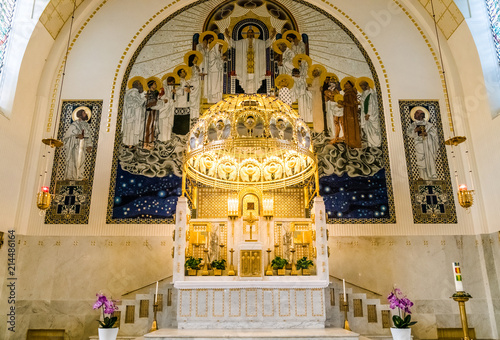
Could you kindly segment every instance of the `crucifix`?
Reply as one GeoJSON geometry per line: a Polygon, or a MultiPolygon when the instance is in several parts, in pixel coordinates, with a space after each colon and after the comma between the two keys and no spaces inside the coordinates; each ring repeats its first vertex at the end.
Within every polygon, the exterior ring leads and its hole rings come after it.
{"type": "Polygon", "coordinates": [[[252,233],[253,223],[258,220],[258,217],[254,218],[252,212],[249,213],[251,214],[247,217],[243,218],[243,221],[247,222],[250,230],[250,239],[245,241],[249,242],[253,242],[258,240],[252,240],[252,233]]]}

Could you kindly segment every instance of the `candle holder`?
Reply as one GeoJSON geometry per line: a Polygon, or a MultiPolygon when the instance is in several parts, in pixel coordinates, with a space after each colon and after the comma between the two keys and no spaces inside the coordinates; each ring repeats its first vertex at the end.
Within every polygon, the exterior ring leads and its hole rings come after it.
{"type": "Polygon", "coordinates": [[[290,251],[292,254],[292,266],[291,275],[295,275],[294,276],[298,275],[298,272],[296,268],[295,261],[295,254],[296,250],[292,248],[290,251]]]}
{"type": "Polygon", "coordinates": [[[267,251],[266,251],[268,255],[268,265],[265,275],[268,276],[272,276],[273,274],[273,269],[272,271],[270,256],[271,250],[269,247],[267,251]]]}
{"type": "Polygon", "coordinates": [[[346,330],[351,331],[350,327],[349,326],[347,312],[348,314],[348,303],[345,299],[343,302],[344,320],[344,327],[342,327],[346,330]]]}
{"type": "Polygon", "coordinates": [[[232,241],[234,245],[235,228],[234,230],[235,225],[235,221],[238,217],[237,212],[233,212],[228,215],[228,216],[231,222],[231,226],[232,232],[231,230],[232,241]]]}
{"type": "MultiPolygon", "coordinates": [[[[151,327],[150,332],[157,331],[158,329],[157,318],[158,302],[156,301],[153,305],[153,314],[154,312],[153,318],[153,322],[151,327]]],[[[157,296],[155,296],[155,299],[157,299],[157,296]]]]}
{"type": "Polygon", "coordinates": [[[460,189],[457,193],[460,206],[467,209],[471,207],[473,205],[474,199],[474,190],[468,190],[460,189]]]}
{"type": "Polygon", "coordinates": [[[233,262],[233,256],[234,250],[232,247],[230,250],[231,255],[231,259],[228,273],[228,276],[234,276],[235,274],[233,262]]]}
{"type": "Polygon", "coordinates": [[[458,302],[459,306],[461,322],[464,336],[462,340],[471,340],[469,334],[469,330],[468,326],[466,310],[465,306],[465,302],[466,302],[473,297],[469,294],[465,292],[456,292],[452,297],[453,300],[458,302]]]}
{"type": "Polygon", "coordinates": [[[208,249],[204,249],[205,257],[205,261],[204,266],[201,272],[202,277],[203,276],[207,276],[208,274],[208,261],[209,263],[208,256],[208,249]]]}

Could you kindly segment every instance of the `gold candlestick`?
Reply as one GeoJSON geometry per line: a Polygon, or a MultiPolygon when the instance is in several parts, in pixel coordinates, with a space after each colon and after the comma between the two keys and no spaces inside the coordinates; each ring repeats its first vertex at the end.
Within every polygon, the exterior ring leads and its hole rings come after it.
{"type": "Polygon", "coordinates": [[[231,260],[229,269],[228,274],[228,276],[234,276],[235,274],[233,263],[233,256],[234,250],[232,247],[230,250],[231,256],[231,260]]]}
{"type": "Polygon", "coordinates": [[[272,271],[270,256],[271,250],[269,247],[267,251],[268,257],[268,265],[265,275],[268,276],[272,276],[273,274],[273,269],[272,271]]]}
{"type": "Polygon", "coordinates": [[[351,331],[351,330],[349,326],[347,314],[348,310],[348,303],[347,301],[343,301],[344,313],[344,329],[351,331]]]}
{"type": "MultiPolygon", "coordinates": [[[[156,302],[158,301],[154,302],[153,309],[154,314],[153,319],[152,328],[151,326],[150,332],[152,332],[158,330],[157,317],[158,303],[156,302]]],[[[155,301],[157,298],[157,296],[155,296],[155,301]]]]}
{"type": "Polygon", "coordinates": [[[465,306],[465,302],[466,302],[473,297],[469,294],[465,292],[456,292],[452,297],[453,300],[458,302],[459,306],[461,322],[464,336],[463,340],[471,340],[469,335],[469,331],[465,306]]]}
{"type": "Polygon", "coordinates": [[[203,276],[207,276],[208,274],[208,249],[204,249],[205,257],[206,258],[204,266],[201,272],[202,277],[203,276]]]}
{"type": "Polygon", "coordinates": [[[292,266],[291,275],[298,275],[298,272],[296,268],[295,261],[295,257],[294,259],[295,253],[296,250],[292,248],[290,251],[292,254],[292,266]]]}
{"type": "Polygon", "coordinates": [[[220,248],[219,259],[227,259],[226,253],[225,255],[224,253],[224,249],[225,245],[224,244],[220,244],[219,246],[220,248]]]}
{"type": "Polygon", "coordinates": [[[231,225],[232,231],[231,235],[232,237],[232,244],[234,244],[234,239],[235,233],[234,226],[235,220],[239,217],[236,215],[230,215],[228,216],[231,221],[231,225]]]}

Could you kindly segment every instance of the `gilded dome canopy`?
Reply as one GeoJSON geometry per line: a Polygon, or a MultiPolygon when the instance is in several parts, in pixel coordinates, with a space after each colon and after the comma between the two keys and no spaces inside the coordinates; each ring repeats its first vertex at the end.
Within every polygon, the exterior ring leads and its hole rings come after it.
{"type": "Polygon", "coordinates": [[[317,170],[317,162],[312,150],[310,131],[307,125],[294,110],[276,98],[263,95],[249,95],[243,94],[224,99],[207,110],[189,132],[188,145],[184,166],[187,175],[191,180],[210,186],[233,190],[239,190],[246,186],[259,186],[263,191],[305,183],[317,170]]]}

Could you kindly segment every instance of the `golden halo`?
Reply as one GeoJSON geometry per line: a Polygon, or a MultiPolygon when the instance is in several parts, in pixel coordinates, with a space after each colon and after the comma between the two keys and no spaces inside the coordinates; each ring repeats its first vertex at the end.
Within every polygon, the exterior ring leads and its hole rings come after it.
{"type": "Polygon", "coordinates": [[[128,81],[128,88],[131,89],[133,84],[136,80],[140,81],[143,87],[143,90],[147,89],[147,84],[146,80],[142,77],[141,76],[137,76],[132,78],[128,81]]]}
{"type": "Polygon", "coordinates": [[[363,90],[360,85],[361,82],[363,81],[367,82],[369,87],[372,89],[374,88],[374,81],[371,79],[367,77],[360,77],[358,78],[357,79],[355,85],[358,91],[361,93],[363,92],[363,90]]]}
{"type": "Polygon", "coordinates": [[[166,73],[166,74],[162,76],[161,81],[162,79],[162,83],[169,77],[173,77],[175,79],[175,83],[178,84],[180,81],[180,77],[176,74],[178,73],[171,72],[170,73],[166,73]]]}
{"type": "Polygon", "coordinates": [[[203,56],[201,52],[197,51],[188,51],[184,56],[184,61],[186,65],[189,65],[189,57],[194,54],[195,55],[198,57],[197,65],[199,66],[202,62],[203,60],[203,56]]]}
{"type": "Polygon", "coordinates": [[[206,31],[201,33],[198,42],[201,43],[202,43],[205,36],[207,35],[211,35],[213,36],[213,40],[212,43],[209,44],[209,48],[213,47],[215,40],[219,39],[218,38],[217,34],[215,32],[211,31],[206,31]]]}
{"type": "Polygon", "coordinates": [[[88,117],[88,122],[91,119],[92,115],[91,111],[88,107],[84,106],[80,106],[73,110],[72,115],[72,120],[75,121],[79,119],[80,118],[77,118],[76,114],[79,110],[83,109],[86,113],[88,117]]]}
{"type": "Polygon", "coordinates": [[[341,89],[344,90],[344,85],[345,87],[346,82],[350,80],[351,82],[354,86],[353,88],[356,89],[356,78],[351,76],[350,76],[343,78],[341,81],[341,89]]]}
{"type": "Polygon", "coordinates": [[[310,79],[314,79],[314,77],[312,73],[314,70],[318,69],[321,73],[319,77],[320,81],[320,84],[323,84],[325,80],[327,75],[327,71],[325,67],[323,65],[317,64],[315,64],[311,66],[308,71],[308,75],[310,79]]]}
{"type": "Polygon", "coordinates": [[[277,53],[280,54],[284,53],[278,48],[278,46],[280,43],[285,43],[290,50],[292,46],[292,44],[287,40],[282,38],[275,41],[272,46],[273,50],[277,53]]]}
{"type": "Polygon", "coordinates": [[[222,54],[224,54],[228,49],[228,44],[225,40],[219,39],[215,40],[214,41],[214,46],[218,43],[222,45],[222,54]]]}
{"type": "MultiPolygon", "coordinates": [[[[178,75],[178,73],[176,73],[182,69],[184,69],[186,73],[186,75],[185,79],[188,80],[190,79],[192,74],[191,67],[190,67],[186,65],[181,64],[176,67],[173,72],[174,74],[178,75]]],[[[179,77],[180,79],[180,76],[179,77]]]]}
{"type": "MultiPolygon", "coordinates": [[[[148,81],[154,80],[156,83],[158,92],[163,86],[161,80],[158,78],[153,76],[146,79],[146,84],[150,82],[148,81]]],[[[146,87],[146,89],[149,89],[149,87],[146,87]]]]}
{"type": "Polygon", "coordinates": [[[344,98],[342,94],[336,94],[334,97],[334,101],[338,103],[339,101],[343,101],[344,98]]]}
{"type": "Polygon", "coordinates": [[[242,29],[241,34],[243,38],[246,38],[247,36],[247,32],[251,27],[254,32],[254,38],[257,39],[260,37],[260,31],[252,26],[251,24],[250,26],[246,26],[246,27],[242,29]]]}
{"type": "Polygon", "coordinates": [[[292,88],[294,84],[294,78],[287,74],[282,74],[275,78],[275,86],[279,89],[281,89],[282,85],[281,87],[280,82],[284,79],[286,79],[288,82],[288,88],[292,88]]]}
{"type": "Polygon", "coordinates": [[[424,119],[425,121],[429,121],[430,115],[429,111],[424,107],[420,106],[415,106],[417,107],[412,108],[410,112],[410,116],[413,122],[417,121],[414,116],[415,112],[419,110],[423,111],[425,115],[424,119]]]}
{"type": "Polygon", "coordinates": [[[297,38],[300,42],[301,40],[301,34],[298,32],[294,30],[288,30],[283,34],[283,38],[286,39],[288,35],[294,33],[292,34],[296,35],[297,38]]]}
{"type": "Polygon", "coordinates": [[[293,59],[293,64],[294,68],[300,69],[298,61],[300,60],[304,60],[308,63],[309,67],[312,65],[312,60],[308,55],[304,54],[297,54],[293,59]]]}
{"type": "Polygon", "coordinates": [[[331,80],[332,78],[334,82],[338,82],[339,80],[338,76],[335,74],[331,72],[327,72],[326,75],[326,76],[331,78],[331,80]]]}

